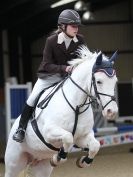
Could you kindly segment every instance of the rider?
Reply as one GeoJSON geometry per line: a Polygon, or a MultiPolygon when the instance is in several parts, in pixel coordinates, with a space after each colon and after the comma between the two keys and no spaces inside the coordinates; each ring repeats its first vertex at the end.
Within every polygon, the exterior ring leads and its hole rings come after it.
{"type": "Polygon", "coordinates": [[[38,78],[36,83],[35,84],[31,94],[28,99],[25,106],[20,118],[19,126],[14,135],[13,136],[13,140],[14,140],[21,143],[24,140],[27,124],[33,112],[35,104],[35,101],[40,92],[45,88],[62,79],[64,75],[72,70],[72,67],[68,65],[67,61],[71,60],[72,58],[76,58],[74,52],[78,47],[80,45],[85,44],[83,35],[78,34],[78,28],[80,24],[81,26],[81,20],[79,15],[75,10],[69,9],[67,9],[62,11],[58,18],[58,30],[53,34],[47,38],[45,46],[43,53],[43,59],[39,67],[38,72],[38,78]]]}

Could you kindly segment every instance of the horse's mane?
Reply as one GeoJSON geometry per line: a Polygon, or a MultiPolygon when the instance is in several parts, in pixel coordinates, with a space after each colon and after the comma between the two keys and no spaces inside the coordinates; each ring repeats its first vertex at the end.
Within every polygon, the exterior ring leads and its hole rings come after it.
{"type": "Polygon", "coordinates": [[[91,52],[86,45],[82,45],[77,49],[76,53],[78,58],[74,59],[73,59],[70,61],[68,61],[68,65],[69,64],[73,66],[76,66],[82,63],[87,60],[92,60],[92,57],[93,59],[95,55],[95,57],[99,54],[95,52],[93,53],[91,52]]]}

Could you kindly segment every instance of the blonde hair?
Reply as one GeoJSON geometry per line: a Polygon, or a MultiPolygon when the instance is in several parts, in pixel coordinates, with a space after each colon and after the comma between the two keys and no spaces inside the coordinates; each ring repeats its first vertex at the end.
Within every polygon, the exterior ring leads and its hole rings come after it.
{"type": "Polygon", "coordinates": [[[54,30],[50,33],[50,35],[54,34],[58,34],[62,32],[62,30],[61,26],[58,26],[58,28],[54,30]]]}

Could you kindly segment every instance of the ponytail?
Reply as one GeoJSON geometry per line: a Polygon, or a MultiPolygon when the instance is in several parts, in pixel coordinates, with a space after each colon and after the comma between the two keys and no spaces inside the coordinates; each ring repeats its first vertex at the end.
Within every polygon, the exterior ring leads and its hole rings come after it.
{"type": "Polygon", "coordinates": [[[62,29],[59,25],[58,28],[54,30],[50,33],[50,35],[57,34],[61,33],[62,31],[62,29]]]}

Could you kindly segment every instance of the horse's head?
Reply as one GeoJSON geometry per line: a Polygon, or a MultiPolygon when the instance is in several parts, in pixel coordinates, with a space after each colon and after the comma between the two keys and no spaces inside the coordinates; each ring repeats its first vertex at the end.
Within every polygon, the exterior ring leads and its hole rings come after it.
{"type": "Polygon", "coordinates": [[[108,119],[113,119],[115,118],[118,111],[117,102],[116,104],[115,95],[115,88],[117,80],[116,73],[113,67],[115,61],[117,57],[117,52],[114,53],[110,59],[103,54],[101,52],[97,54],[96,52],[94,53],[90,52],[88,48],[85,46],[81,46],[77,51],[77,53],[79,57],[79,59],[73,60],[68,63],[75,67],[74,72],[73,70],[71,81],[73,78],[73,82],[79,89],[80,90],[88,96],[91,96],[88,94],[91,94],[93,100],[93,96],[95,97],[102,108],[102,112],[104,117],[108,119]],[[91,74],[92,72],[92,76],[91,78],[91,74]]]}
{"type": "Polygon", "coordinates": [[[92,73],[92,80],[94,91],[94,93],[97,99],[99,104],[102,106],[102,110],[103,116],[107,118],[108,119],[113,119],[115,118],[118,111],[118,109],[115,97],[115,88],[117,80],[116,73],[113,67],[114,62],[117,57],[117,52],[115,52],[109,60],[107,57],[106,57],[101,53],[98,55],[96,61],[93,66],[92,73]]]}

